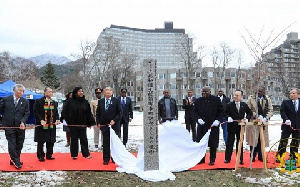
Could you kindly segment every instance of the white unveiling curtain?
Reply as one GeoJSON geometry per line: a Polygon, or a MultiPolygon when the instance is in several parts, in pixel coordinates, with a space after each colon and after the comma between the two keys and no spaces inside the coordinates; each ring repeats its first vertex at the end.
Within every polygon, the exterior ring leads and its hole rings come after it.
{"type": "Polygon", "coordinates": [[[179,121],[173,120],[172,122],[168,121],[159,126],[158,132],[159,154],[159,170],[144,171],[144,144],[141,144],[139,149],[137,158],[127,151],[120,139],[115,133],[113,129],[110,127],[111,154],[114,160],[117,166],[118,164],[117,171],[121,172],[125,172],[131,174],[135,174],[139,177],[145,180],[154,181],[175,180],[175,175],[171,172],[178,172],[186,170],[196,165],[204,156],[206,152],[208,145],[208,141],[210,133],[210,129],[204,136],[199,143],[193,142],[188,131],[182,126],[179,121]]]}

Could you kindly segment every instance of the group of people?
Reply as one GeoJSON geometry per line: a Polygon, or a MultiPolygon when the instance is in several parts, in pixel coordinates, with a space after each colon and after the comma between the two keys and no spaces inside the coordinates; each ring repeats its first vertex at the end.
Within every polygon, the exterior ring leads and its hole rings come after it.
{"type": "MultiPolygon", "coordinates": [[[[121,126],[123,126],[123,144],[126,145],[128,138],[128,124],[133,118],[131,97],[126,97],[127,89],[122,89],[120,97],[112,97],[113,93],[111,87],[99,88],[95,89],[96,99],[90,103],[86,100],[82,87],[75,87],[72,92],[67,94],[63,105],[63,109],[60,117],[58,111],[58,103],[52,99],[53,91],[49,86],[44,89],[44,97],[36,100],[33,107],[33,113],[35,118],[34,141],[37,142],[37,157],[40,162],[44,162],[47,160],[54,160],[53,153],[53,148],[56,141],[56,125],[63,123],[63,130],[66,131],[67,142],[66,146],[70,146],[71,157],[75,160],[78,158],[79,146],[79,139],[82,156],[88,159],[92,158],[88,149],[87,128],[94,126],[95,136],[95,148],[99,146],[99,135],[103,140],[102,144],[103,148],[103,164],[107,165],[110,159],[110,133],[109,128],[112,127],[118,136],[121,137],[121,126]],[[104,98],[100,99],[103,91],[104,98]],[[43,150],[46,143],[46,151],[43,150]]],[[[3,112],[3,126],[8,144],[8,151],[10,155],[10,165],[12,165],[17,169],[22,168],[23,162],[19,160],[25,137],[26,122],[30,114],[29,102],[23,96],[25,88],[20,84],[16,84],[13,88],[14,94],[6,97],[0,100],[0,111],[3,112]]]]}
{"type": "MultiPolygon", "coordinates": [[[[70,150],[71,156],[74,160],[78,158],[79,144],[78,140],[80,140],[80,144],[82,156],[88,159],[92,158],[88,148],[87,127],[94,127],[94,144],[96,148],[103,147],[103,164],[107,165],[111,159],[114,162],[110,154],[110,127],[114,130],[117,136],[121,139],[121,127],[123,127],[123,144],[126,146],[128,139],[128,124],[133,119],[132,102],[130,98],[126,96],[127,90],[121,88],[121,93],[119,97],[113,97],[113,93],[111,87],[99,88],[95,89],[96,100],[94,100],[90,103],[86,100],[82,87],[76,87],[66,95],[66,99],[63,105],[63,109],[60,117],[58,111],[58,103],[52,99],[53,91],[50,87],[46,87],[44,91],[44,97],[35,101],[33,111],[36,121],[34,136],[34,141],[37,142],[37,157],[39,161],[54,160],[53,153],[53,148],[56,141],[56,125],[63,123],[66,132],[67,142],[66,146],[70,146],[70,150]],[[46,152],[44,152],[44,144],[46,144],[46,152]],[[104,97],[101,98],[102,93],[104,97]]],[[[217,96],[212,95],[210,87],[206,86],[202,88],[202,97],[194,98],[192,90],[188,91],[187,97],[183,101],[183,107],[185,110],[185,117],[186,129],[192,132],[192,140],[198,143],[210,128],[211,130],[208,145],[210,149],[209,165],[215,165],[216,154],[219,143],[219,127],[222,126],[223,130],[223,137],[226,144],[225,157],[224,163],[230,163],[234,144],[236,139],[236,151],[238,151],[238,144],[240,137],[241,126],[238,123],[242,121],[247,123],[253,120],[260,121],[264,124],[266,124],[273,114],[273,107],[270,97],[266,95],[264,87],[260,87],[255,95],[251,95],[246,102],[243,102],[243,90],[237,90],[234,92],[233,101],[231,101],[225,96],[223,91],[219,90],[217,96]]],[[[15,166],[15,168],[20,169],[24,163],[19,160],[25,137],[25,128],[26,122],[30,114],[29,102],[22,97],[25,89],[23,85],[17,83],[13,88],[14,94],[6,97],[0,100],[0,110],[3,114],[2,122],[8,144],[8,149],[10,156],[10,164],[15,166]]],[[[280,109],[280,113],[283,120],[281,138],[277,153],[280,157],[286,150],[288,141],[287,139],[291,134],[293,139],[291,143],[291,158],[296,159],[295,155],[298,151],[300,136],[300,112],[299,108],[300,96],[300,90],[294,87],[290,92],[290,99],[282,102],[280,109]]],[[[158,115],[159,123],[178,119],[178,107],[175,100],[169,94],[168,90],[163,91],[164,96],[158,101],[158,115]]],[[[246,126],[246,142],[250,145],[250,149],[253,153],[252,162],[258,155],[258,160],[263,161],[261,149],[261,138],[256,126],[246,126]]],[[[263,125],[263,134],[265,142],[265,146],[269,147],[268,129],[268,125],[263,125]]],[[[241,149],[240,164],[243,164],[243,152],[241,149]]],[[[205,163],[205,155],[199,163],[205,163]]]]}
{"type": "MultiPolygon", "coordinates": [[[[208,146],[210,147],[210,154],[209,165],[215,165],[216,153],[219,143],[219,127],[221,126],[223,130],[223,138],[226,145],[225,155],[225,159],[224,163],[230,163],[234,144],[236,140],[236,152],[238,152],[238,145],[240,138],[241,127],[240,122],[247,123],[251,121],[262,122],[263,128],[263,138],[266,147],[269,147],[268,121],[273,116],[273,106],[270,97],[265,94],[265,87],[260,87],[255,95],[250,95],[247,102],[243,102],[243,90],[236,90],[233,95],[233,102],[229,98],[225,96],[223,90],[218,90],[217,96],[211,95],[211,87],[205,86],[202,90],[202,96],[196,99],[193,95],[193,91],[189,90],[182,106],[185,111],[185,120],[186,128],[189,132],[192,131],[192,140],[198,143],[210,128],[211,130],[208,146]]],[[[280,113],[283,120],[281,129],[282,131],[279,145],[277,155],[281,156],[286,150],[288,142],[288,138],[291,134],[293,139],[291,143],[291,158],[296,159],[295,155],[298,151],[300,136],[300,114],[299,110],[300,94],[300,90],[293,87],[290,91],[290,99],[282,102],[280,109],[280,113]]],[[[168,90],[164,90],[164,95],[158,103],[158,113],[159,123],[168,120],[178,119],[178,109],[175,99],[170,97],[168,90]]],[[[253,152],[252,159],[253,163],[258,156],[258,160],[263,162],[263,156],[261,148],[261,137],[257,126],[253,125],[246,125],[246,142],[250,147],[250,151],[253,152]]],[[[244,164],[243,157],[243,150],[241,150],[240,161],[240,165],[244,164]]],[[[199,164],[205,163],[205,157],[200,160],[199,164]]]]}

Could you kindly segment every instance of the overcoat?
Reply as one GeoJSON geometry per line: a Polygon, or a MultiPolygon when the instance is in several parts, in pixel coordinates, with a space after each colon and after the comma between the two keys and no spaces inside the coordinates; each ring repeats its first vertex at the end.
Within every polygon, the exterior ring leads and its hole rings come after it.
{"type": "Polygon", "coordinates": [[[52,117],[53,117],[52,121],[53,125],[53,128],[50,128],[50,126],[46,129],[41,126],[36,127],[34,131],[34,141],[37,142],[47,142],[52,143],[56,142],[56,125],[54,124],[59,118],[58,110],[57,108],[58,104],[56,101],[52,100],[50,101],[53,103],[54,109],[45,110],[44,108],[45,102],[46,97],[42,97],[42,98],[36,100],[34,106],[33,111],[35,119],[35,124],[37,125],[41,125],[41,120],[45,120],[47,124],[50,124],[51,113],[52,111],[52,117]],[[47,115],[47,119],[45,119],[45,112],[47,115]]]}
{"type": "MultiPolygon", "coordinates": [[[[259,132],[259,128],[252,126],[246,126],[246,141],[248,144],[248,145],[256,147],[257,145],[259,132]],[[253,144],[255,133],[255,128],[257,128],[256,131],[256,136],[255,143],[253,144]]],[[[273,113],[273,109],[272,102],[269,96],[265,95],[263,101],[262,100],[263,117],[265,117],[269,119],[272,117],[273,113]]],[[[247,103],[249,107],[252,111],[253,113],[253,117],[257,116],[256,115],[256,108],[259,103],[258,102],[255,96],[251,95],[250,95],[247,101],[247,103]]],[[[268,126],[265,126],[263,131],[265,143],[265,147],[269,147],[269,141],[268,126]]]]}

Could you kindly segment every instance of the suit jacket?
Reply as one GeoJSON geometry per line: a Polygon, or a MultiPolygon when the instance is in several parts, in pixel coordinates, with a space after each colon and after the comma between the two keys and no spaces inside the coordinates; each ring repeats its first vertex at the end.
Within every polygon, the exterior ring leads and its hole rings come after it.
{"type": "Polygon", "coordinates": [[[194,97],[192,97],[192,101],[190,104],[189,98],[188,100],[188,96],[186,99],[183,99],[183,103],[182,108],[185,109],[185,119],[189,119],[193,117],[190,116],[192,116],[192,112],[194,107],[194,105],[196,98],[194,97]]]}
{"type": "MultiPolygon", "coordinates": [[[[284,123],[286,120],[290,120],[291,122],[291,126],[295,129],[300,129],[300,99],[298,99],[298,110],[296,113],[292,100],[286,100],[282,101],[282,103],[280,109],[281,119],[282,117],[284,123]]],[[[290,130],[291,128],[284,124],[281,127],[282,130],[290,130]]]]}
{"type": "Polygon", "coordinates": [[[202,97],[198,98],[195,102],[194,107],[193,114],[192,114],[195,121],[198,123],[198,119],[200,119],[200,118],[205,122],[204,126],[209,129],[212,124],[214,120],[218,120],[221,122],[224,116],[223,105],[222,105],[220,100],[218,97],[211,95],[206,99],[202,97]]]}
{"type": "MultiPolygon", "coordinates": [[[[47,129],[43,129],[43,126],[39,126],[35,128],[34,141],[37,142],[48,142],[52,143],[56,142],[56,125],[53,125],[53,129],[49,128],[47,129]]],[[[35,124],[37,125],[41,125],[41,120],[44,120],[46,121],[47,124],[51,123],[50,122],[51,113],[50,110],[47,110],[47,120],[45,120],[45,115],[44,105],[45,103],[45,97],[43,97],[41,98],[36,100],[34,106],[33,111],[35,118],[35,124]]],[[[54,108],[52,111],[53,115],[52,123],[54,124],[56,120],[59,120],[59,116],[57,107],[58,105],[58,103],[53,100],[54,108]]]]}
{"type": "Polygon", "coordinates": [[[124,108],[122,105],[122,101],[121,96],[118,96],[117,98],[120,102],[122,111],[122,115],[121,120],[122,118],[125,122],[129,122],[129,118],[133,119],[133,115],[132,104],[131,98],[126,96],[126,102],[124,108]]]}
{"type": "MultiPolygon", "coordinates": [[[[98,105],[96,113],[96,118],[97,124],[104,125],[105,125],[109,124],[111,120],[114,120],[116,126],[118,124],[122,115],[122,111],[120,102],[121,101],[114,97],[111,97],[110,104],[108,110],[109,111],[105,111],[105,98],[103,98],[98,101],[98,105]]],[[[103,131],[109,130],[109,128],[105,126],[103,126],[99,128],[103,131]]]]}
{"type": "Polygon", "coordinates": [[[22,97],[20,98],[16,107],[15,107],[14,103],[14,99],[13,95],[12,95],[5,97],[0,100],[0,111],[4,112],[3,113],[2,122],[2,126],[7,127],[19,127],[21,122],[22,122],[25,124],[28,119],[30,114],[29,101],[25,99],[22,97]]]}
{"type": "MultiPolygon", "coordinates": [[[[223,98],[221,102],[223,106],[224,113],[226,113],[225,110],[226,110],[226,106],[230,101],[230,99],[223,94],[223,98]]],[[[219,96],[218,98],[220,98],[219,96]]]]}
{"type": "MultiPolygon", "coordinates": [[[[240,102],[240,109],[239,111],[237,110],[235,102],[234,101],[229,103],[226,106],[226,110],[225,110],[227,119],[229,117],[230,117],[234,120],[240,120],[244,118],[246,113],[246,118],[247,118],[249,122],[253,114],[251,110],[245,102],[240,102]]],[[[240,125],[238,125],[238,122],[227,123],[227,131],[229,132],[233,132],[233,133],[240,129],[240,125]]]]}

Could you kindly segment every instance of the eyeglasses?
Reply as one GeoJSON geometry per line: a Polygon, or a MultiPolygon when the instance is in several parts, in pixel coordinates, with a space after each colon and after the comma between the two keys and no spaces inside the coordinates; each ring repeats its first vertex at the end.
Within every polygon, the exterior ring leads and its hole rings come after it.
{"type": "Polygon", "coordinates": [[[101,94],[101,92],[97,92],[96,94],[101,94]]]}

